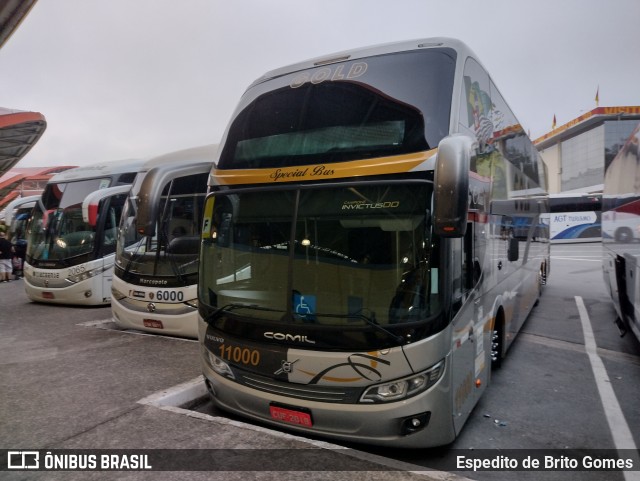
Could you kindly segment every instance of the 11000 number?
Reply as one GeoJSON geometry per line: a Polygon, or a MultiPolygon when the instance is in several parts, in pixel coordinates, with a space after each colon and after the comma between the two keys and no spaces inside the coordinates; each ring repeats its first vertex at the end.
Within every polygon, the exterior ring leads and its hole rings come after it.
{"type": "Polygon", "coordinates": [[[260,355],[259,351],[246,348],[242,348],[237,346],[231,346],[223,344],[218,347],[220,352],[220,357],[229,361],[246,365],[257,366],[260,361],[260,355]]]}
{"type": "Polygon", "coordinates": [[[163,301],[184,302],[184,293],[180,291],[157,291],[156,296],[157,301],[163,301]]]}

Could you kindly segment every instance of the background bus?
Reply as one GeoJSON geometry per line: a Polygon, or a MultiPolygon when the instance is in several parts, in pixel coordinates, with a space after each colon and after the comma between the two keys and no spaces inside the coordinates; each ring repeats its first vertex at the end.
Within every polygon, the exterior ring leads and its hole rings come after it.
{"type": "Polygon", "coordinates": [[[209,145],[163,155],[145,162],[132,188],[123,212],[119,231],[112,291],[112,311],[114,320],[119,327],[194,338],[198,336],[197,305],[197,285],[199,244],[204,200],[207,190],[207,182],[217,145],[209,145]]]}
{"type": "Polygon", "coordinates": [[[550,211],[550,234],[552,243],[600,242],[602,238],[602,227],[601,223],[602,211],[602,194],[577,194],[553,194],[549,195],[550,211]]]}
{"type": "Polygon", "coordinates": [[[629,329],[640,340],[640,243],[640,169],[640,123],[607,168],[605,173],[602,222],[603,228],[603,265],[604,279],[618,315],[618,326],[623,334],[629,329]]]}
{"type": "Polygon", "coordinates": [[[33,196],[21,197],[9,203],[5,210],[5,220],[8,230],[8,238],[14,247],[13,270],[13,274],[17,280],[23,277],[24,260],[26,255],[27,242],[26,235],[27,226],[30,219],[32,211],[41,195],[35,195],[33,196]]]}
{"type": "Polygon", "coordinates": [[[34,209],[27,231],[27,251],[24,273],[26,295],[33,301],[51,303],[93,305],[109,304],[111,299],[111,283],[116,247],[117,227],[127,194],[142,162],[137,160],[116,161],[71,169],[56,175],[49,180],[41,197],[34,209]]]}
{"type": "Polygon", "coordinates": [[[203,224],[198,301],[203,373],[214,405],[261,422],[346,441],[422,448],[449,443],[456,437],[490,380],[490,365],[499,363],[539,297],[549,269],[548,230],[535,228],[549,223],[545,168],[540,156],[486,72],[466,46],[455,40],[437,38],[344,52],[269,72],[248,87],[231,119],[212,170],[203,224]],[[508,229],[518,219],[518,235],[508,229]]]}

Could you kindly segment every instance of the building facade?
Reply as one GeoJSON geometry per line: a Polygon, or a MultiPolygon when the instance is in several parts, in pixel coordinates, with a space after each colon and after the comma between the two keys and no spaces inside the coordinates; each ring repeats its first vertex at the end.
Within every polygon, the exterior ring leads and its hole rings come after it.
{"type": "Polygon", "coordinates": [[[534,141],[547,167],[549,178],[549,193],[573,192],[597,193],[602,192],[604,176],[606,169],[640,122],[640,106],[624,106],[622,107],[599,107],[588,112],[567,123],[556,128],[534,141]]]}

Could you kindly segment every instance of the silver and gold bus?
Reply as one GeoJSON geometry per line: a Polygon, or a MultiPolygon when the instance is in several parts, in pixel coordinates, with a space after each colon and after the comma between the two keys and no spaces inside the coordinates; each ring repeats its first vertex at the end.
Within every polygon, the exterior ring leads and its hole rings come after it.
{"type": "Polygon", "coordinates": [[[119,327],[192,338],[198,338],[197,295],[198,260],[204,200],[207,192],[207,183],[217,145],[207,145],[166,154],[146,161],[131,190],[123,210],[118,236],[112,292],[112,313],[114,321],[119,327]]]}
{"type": "Polygon", "coordinates": [[[423,447],[447,444],[455,438],[490,381],[491,366],[499,364],[540,295],[550,269],[548,233],[548,200],[545,169],[540,157],[488,74],[468,48],[457,40],[435,38],[342,52],[269,72],[247,88],[226,130],[211,175],[203,222],[198,294],[203,373],[215,406],[251,419],[305,434],[346,441],[395,446],[423,447]],[[516,220],[521,234],[514,235],[516,220]]]}

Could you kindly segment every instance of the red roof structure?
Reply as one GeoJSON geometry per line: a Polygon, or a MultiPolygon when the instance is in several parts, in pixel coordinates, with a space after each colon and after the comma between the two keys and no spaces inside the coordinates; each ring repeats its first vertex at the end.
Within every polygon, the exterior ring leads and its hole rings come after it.
{"type": "Polygon", "coordinates": [[[54,175],[71,168],[74,166],[53,166],[49,167],[15,168],[0,176],[0,211],[10,202],[16,198],[39,194],[43,191],[44,187],[49,179],[54,175]]]}
{"type": "Polygon", "coordinates": [[[46,128],[46,122],[45,118],[41,113],[12,110],[0,107],[0,175],[2,175],[14,166],[32,148],[42,135],[46,128]]]}
{"type": "MultiPolygon", "coordinates": [[[[46,130],[46,120],[42,113],[13,110],[0,107],[0,175],[4,174],[16,164],[35,144],[46,130]]],[[[19,26],[35,4],[37,0],[0,0],[0,48],[4,45],[19,26]]],[[[4,197],[0,193],[0,199],[4,197]]]]}

